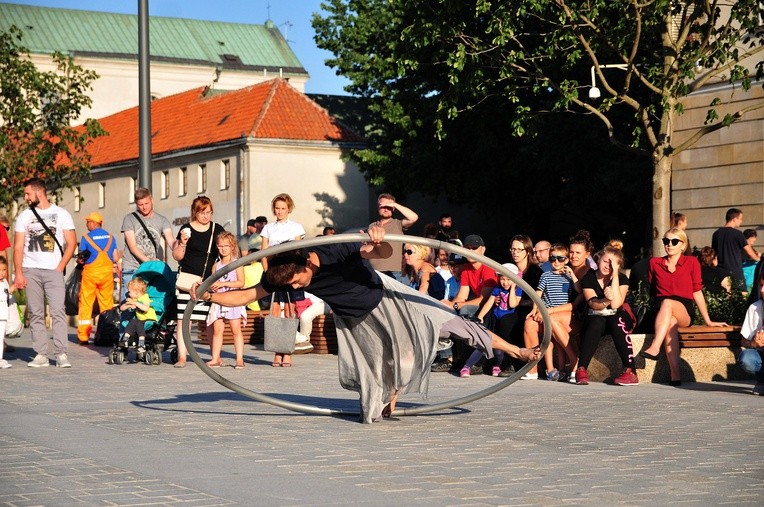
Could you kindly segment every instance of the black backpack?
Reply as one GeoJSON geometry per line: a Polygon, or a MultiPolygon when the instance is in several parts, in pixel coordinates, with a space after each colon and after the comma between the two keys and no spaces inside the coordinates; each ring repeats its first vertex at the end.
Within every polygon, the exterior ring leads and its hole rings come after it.
{"type": "Polygon", "coordinates": [[[119,341],[120,333],[121,313],[119,307],[115,307],[100,314],[94,340],[94,346],[113,347],[119,341]]]}

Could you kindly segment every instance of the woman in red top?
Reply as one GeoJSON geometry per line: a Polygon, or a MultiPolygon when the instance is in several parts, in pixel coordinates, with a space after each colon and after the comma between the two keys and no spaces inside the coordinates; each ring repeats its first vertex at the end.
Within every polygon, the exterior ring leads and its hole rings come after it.
{"type": "Polygon", "coordinates": [[[700,264],[694,256],[683,255],[687,242],[687,237],[684,231],[678,228],[670,228],[662,239],[667,256],[650,258],[648,275],[658,312],[655,322],[655,332],[653,343],[639,354],[648,359],[657,360],[661,345],[666,341],[666,353],[670,368],[671,376],[670,386],[681,386],[679,354],[679,341],[678,328],[690,325],[694,312],[693,301],[697,306],[702,317],[707,326],[723,326],[727,324],[710,321],[702,289],[700,264]]]}

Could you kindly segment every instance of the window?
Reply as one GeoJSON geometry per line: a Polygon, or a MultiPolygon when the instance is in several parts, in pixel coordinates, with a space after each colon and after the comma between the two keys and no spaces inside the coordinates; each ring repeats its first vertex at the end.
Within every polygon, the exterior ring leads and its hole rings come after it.
{"type": "Polygon", "coordinates": [[[101,208],[105,208],[106,204],[105,200],[106,198],[106,184],[104,183],[99,183],[98,188],[98,207],[101,208]]]}
{"type": "Polygon", "coordinates": [[[169,171],[162,171],[160,175],[160,199],[167,199],[170,193],[169,176],[169,171]]]}
{"type": "Polygon", "coordinates": [[[197,183],[197,193],[202,194],[206,192],[207,186],[207,169],[206,164],[201,164],[198,166],[197,183]]]}
{"type": "Polygon", "coordinates": [[[220,190],[226,190],[230,188],[230,160],[224,160],[221,162],[220,179],[220,190]]]}
{"type": "Polygon", "coordinates": [[[75,213],[76,212],[80,212],[81,210],[81,188],[79,187],[74,187],[73,191],[74,193],[74,202],[73,204],[75,213]]]}
{"type": "Polygon", "coordinates": [[[137,178],[132,176],[129,180],[129,190],[128,203],[131,204],[135,202],[134,194],[138,186],[137,183],[137,178]]]}
{"type": "Polygon", "coordinates": [[[187,167],[180,167],[178,175],[178,184],[179,188],[178,195],[183,196],[187,195],[188,190],[187,187],[187,167]]]}

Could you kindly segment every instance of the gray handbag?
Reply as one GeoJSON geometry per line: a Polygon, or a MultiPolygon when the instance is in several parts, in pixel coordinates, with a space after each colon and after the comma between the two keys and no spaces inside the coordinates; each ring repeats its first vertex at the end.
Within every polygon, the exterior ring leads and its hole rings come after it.
{"type": "MultiPolygon", "coordinates": [[[[268,315],[264,319],[264,350],[273,352],[279,354],[292,354],[295,350],[295,339],[299,326],[299,319],[293,317],[289,318],[285,318],[268,315]]],[[[287,294],[288,304],[290,303],[288,293],[287,294]]],[[[272,305],[274,304],[272,295],[272,305]]]]}

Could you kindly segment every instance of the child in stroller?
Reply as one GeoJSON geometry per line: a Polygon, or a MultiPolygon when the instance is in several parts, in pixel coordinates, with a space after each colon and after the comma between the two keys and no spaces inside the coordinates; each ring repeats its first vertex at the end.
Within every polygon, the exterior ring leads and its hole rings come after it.
{"type": "Polygon", "coordinates": [[[155,260],[145,262],[138,267],[133,278],[128,284],[129,296],[120,308],[121,312],[120,318],[121,322],[120,328],[124,330],[122,337],[109,354],[108,359],[109,364],[121,364],[126,360],[131,349],[136,351],[136,360],[144,362],[149,365],[159,365],[162,361],[162,354],[173,342],[174,322],[169,322],[167,308],[174,308],[175,278],[173,271],[162,261],[155,260]],[[146,300],[150,303],[142,320],[138,309],[143,306],[146,300]],[[141,334],[146,335],[143,344],[139,343],[141,334]],[[139,319],[144,328],[144,333],[140,333],[139,319]],[[145,287],[145,295],[141,296],[141,287],[145,287]],[[154,319],[146,318],[153,315],[154,319]]]}

